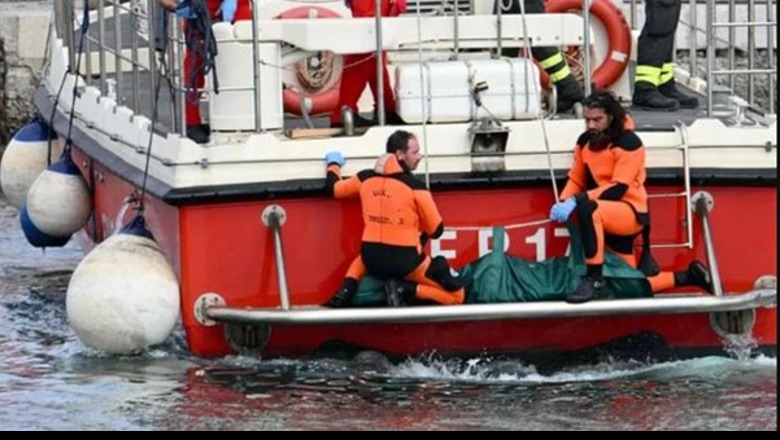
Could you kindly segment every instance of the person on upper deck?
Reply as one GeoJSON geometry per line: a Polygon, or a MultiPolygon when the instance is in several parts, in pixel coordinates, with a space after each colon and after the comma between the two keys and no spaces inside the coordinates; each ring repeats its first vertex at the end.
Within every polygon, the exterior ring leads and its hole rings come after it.
{"type": "MultiPolygon", "coordinates": [[[[187,49],[184,64],[184,85],[187,89],[185,104],[186,132],[187,137],[198,143],[208,143],[210,136],[210,126],[202,122],[200,111],[200,92],[196,91],[205,87],[205,76],[203,72],[206,62],[201,49],[207,44],[206,37],[194,31],[197,26],[193,26],[188,22],[185,32],[187,44],[187,49]]],[[[211,21],[219,19],[226,22],[234,22],[238,20],[251,20],[253,16],[251,7],[250,0],[199,0],[205,2],[211,21]]],[[[177,10],[178,14],[190,20],[197,19],[191,11],[177,9],[184,0],[157,0],[161,5],[172,11],[177,10]]]]}
{"type": "MultiPolygon", "coordinates": [[[[553,206],[550,213],[550,219],[564,223],[575,209],[583,244],[587,266],[587,274],[577,289],[566,298],[567,302],[578,303],[592,300],[605,285],[603,277],[604,250],[607,246],[631,266],[637,268],[634,252],[634,240],[650,222],[646,189],[645,149],[641,140],[633,130],[633,122],[614,95],[607,91],[597,91],[583,101],[586,130],[579,138],[574,151],[574,162],[569,172],[567,183],[560,196],[560,201],[553,206]]],[[[711,292],[711,282],[709,272],[700,262],[694,261],[682,272],[662,272],[647,278],[654,293],[680,286],[696,286],[711,292]]]]}
{"type": "Polygon", "coordinates": [[[698,99],[679,90],[674,79],[674,43],[676,31],[680,20],[681,6],[682,0],[645,0],[646,20],[639,37],[637,49],[638,57],[635,78],[635,85],[632,102],[635,107],[649,110],[666,111],[673,111],[681,108],[696,108],[698,104],[698,99]]]}
{"type": "Polygon", "coordinates": [[[341,178],[341,168],[346,161],[338,151],[326,154],[328,191],[337,199],[360,197],[365,227],[362,236],[361,254],[352,263],[340,288],[324,306],[337,308],[348,306],[358,287],[359,282],[366,273],[384,281],[388,304],[392,306],[431,303],[448,305],[461,304],[465,299],[465,291],[457,275],[444,257],[432,258],[424,253],[423,247],[428,238],[439,238],[444,230],[443,222],[432,196],[423,183],[412,174],[421,160],[419,143],[413,134],[400,130],[393,133],[387,140],[386,153],[379,157],[374,168],[365,170],[349,178],[341,178]]]}
{"type": "MultiPolygon", "coordinates": [[[[357,103],[368,83],[370,87],[376,103],[378,99],[378,86],[375,53],[344,55],[344,69],[340,84],[340,97],[338,105],[332,112],[330,116],[331,127],[342,127],[341,110],[345,105],[352,109],[356,126],[367,126],[374,125],[375,121],[367,120],[359,116],[357,103]]],[[[386,117],[386,122],[391,125],[399,125],[404,123],[397,114],[394,92],[391,86],[387,63],[386,51],[382,53],[383,73],[384,106],[386,117]]],[[[354,18],[375,17],[376,0],[346,0],[346,4],[351,10],[354,18]]],[[[381,0],[380,8],[382,17],[393,17],[398,16],[407,10],[407,0],[381,0]]]]}
{"type": "MultiPolygon", "coordinates": [[[[573,75],[560,50],[553,47],[532,47],[532,56],[548,74],[551,82],[556,87],[557,95],[557,111],[562,112],[567,112],[578,102],[582,101],[584,94],[583,88],[573,75]]],[[[522,14],[520,0],[495,0],[494,13],[497,12],[498,7],[502,7],[501,13],[516,14],[522,14]]],[[[538,14],[545,13],[544,0],[523,0],[525,14],[538,14]]],[[[504,49],[501,56],[512,57],[517,56],[517,49],[504,49]]]]}

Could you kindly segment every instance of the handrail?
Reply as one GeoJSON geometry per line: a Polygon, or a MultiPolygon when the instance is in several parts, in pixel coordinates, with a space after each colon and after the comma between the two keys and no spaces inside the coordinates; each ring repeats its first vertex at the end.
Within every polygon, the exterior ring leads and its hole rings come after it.
{"type": "Polygon", "coordinates": [[[482,304],[472,304],[453,306],[397,307],[332,309],[317,307],[303,307],[292,310],[235,308],[219,306],[210,306],[205,309],[206,316],[216,321],[240,324],[313,325],[346,324],[426,323],[435,322],[474,321],[516,319],[546,319],[603,316],[666,314],[707,313],[732,311],[776,305],[777,300],[776,288],[719,297],[698,294],[664,295],[652,298],[591,301],[583,304],[571,304],[560,301],[482,304]]]}
{"type": "Polygon", "coordinates": [[[684,178],[686,210],[686,235],[687,237],[686,244],[689,249],[693,249],[693,222],[691,216],[691,201],[692,197],[690,161],[689,136],[687,125],[680,121],[679,120],[678,125],[680,129],[682,144],[682,152],[684,164],[684,178]]]}
{"type": "Polygon", "coordinates": [[[264,224],[272,230],[274,237],[274,244],[280,299],[281,309],[287,311],[291,308],[285,263],[283,244],[281,234],[281,228],[286,220],[286,213],[282,207],[277,205],[270,205],[262,212],[262,220],[264,224]]]}
{"type": "Polygon", "coordinates": [[[582,10],[583,16],[583,43],[582,47],[584,60],[583,64],[584,84],[584,92],[585,96],[590,96],[592,89],[591,79],[592,75],[591,68],[590,45],[591,45],[590,38],[590,11],[592,4],[592,0],[582,0],[583,2],[582,10]]]}
{"type": "Polygon", "coordinates": [[[724,296],[714,244],[712,229],[709,213],[714,208],[714,200],[710,194],[706,192],[700,192],[693,196],[696,211],[701,219],[705,250],[711,277],[713,292],[715,296],[720,297],[724,296]]]}

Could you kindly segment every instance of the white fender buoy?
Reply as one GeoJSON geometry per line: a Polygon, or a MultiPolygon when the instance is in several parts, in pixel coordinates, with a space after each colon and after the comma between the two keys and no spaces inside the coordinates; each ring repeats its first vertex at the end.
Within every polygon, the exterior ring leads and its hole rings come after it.
{"type": "Polygon", "coordinates": [[[150,232],[145,228],[143,217],[139,215],[119,232],[109,238],[92,250],[78,266],[72,276],[67,290],[66,305],[67,315],[71,326],[84,345],[113,354],[136,354],[153,345],[162,343],[172,331],[178,319],[180,302],[177,277],[150,232]]]}
{"type": "MultiPolygon", "coordinates": [[[[20,210],[26,199],[28,191],[36,179],[49,166],[49,140],[54,139],[55,135],[41,119],[35,119],[20,129],[14,136],[7,146],[0,163],[0,187],[10,203],[20,210]]],[[[52,157],[56,158],[60,153],[58,143],[52,142],[52,157]]]]}
{"type": "Polygon", "coordinates": [[[66,151],[61,158],[42,173],[38,177],[29,189],[26,202],[22,207],[21,222],[23,231],[30,244],[37,247],[52,247],[64,245],[73,234],[85,226],[92,209],[91,195],[86,183],[80,172],[71,159],[70,152],[66,151]]]}

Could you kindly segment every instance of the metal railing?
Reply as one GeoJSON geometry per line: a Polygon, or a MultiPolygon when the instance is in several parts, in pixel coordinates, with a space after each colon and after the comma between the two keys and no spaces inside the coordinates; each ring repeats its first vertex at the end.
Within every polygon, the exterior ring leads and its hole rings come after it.
{"type": "Polygon", "coordinates": [[[87,86],[95,86],[100,90],[102,95],[115,99],[118,105],[128,107],[136,114],[144,114],[144,109],[152,110],[154,96],[150,93],[149,103],[144,103],[141,97],[142,88],[154,89],[157,79],[157,62],[154,49],[155,29],[156,0],[99,0],[89,15],[97,18],[96,26],[89,26],[88,31],[84,36],[84,45],[81,55],[79,45],[80,35],[83,25],[77,18],[82,16],[84,5],[88,3],[81,0],[64,0],[55,2],[55,23],[58,34],[68,49],[68,72],[81,76],[87,86]],[[144,43],[132,24],[147,21],[148,35],[144,43]],[[130,74],[130,90],[125,97],[125,72],[130,74]],[[78,56],[83,57],[81,72],[75,72],[78,56]],[[141,74],[149,75],[149,84],[142,84],[141,74]],[[148,58],[143,62],[141,50],[147,48],[148,58]],[[95,71],[94,58],[97,54],[97,72],[95,71]],[[113,65],[109,66],[109,57],[113,57],[113,65]],[[107,28],[108,25],[113,26],[110,33],[107,28]]]}
{"type": "MultiPolygon", "coordinates": [[[[680,28],[687,29],[687,37],[689,52],[688,70],[691,76],[705,80],[707,84],[708,116],[712,116],[714,111],[713,107],[712,90],[718,76],[727,76],[727,84],[732,93],[736,90],[738,76],[747,75],[747,87],[743,97],[753,108],[757,107],[756,88],[756,77],[763,75],[768,77],[768,96],[765,111],[774,115],[776,108],[775,84],[777,72],[774,37],[777,21],[776,17],[775,0],[687,0],[689,18],[680,17],[680,28]],[[757,67],[758,48],[756,41],[756,29],[766,27],[766,64],[761,67],[757,67]],[[725,46],[726,58],[726,69],[716,69],[716,54],[719,45],[725,46]],[[699,49],[706,50],[706,60],[703,77],[699,76],[699,49]],[[738,29],[744,29],[747,35],[747,43],[745,48],[737,44],[738,29]],[[705,5],[706,22],[704,28],[699,27],[698,6],[705,5]],[[738,68],[737,52],[744,52],[747,56],[747,68],[738,68]],[[765,5],[766,19],[762,21],[757,20],[757,11],[761,4],[765,5]],[[738,21],[738,8],[746,8],[747,21],[738,21]],[[706,35],[706,46],[702,49],[698,42],[700,34],[706,35]],[[723,13],[724,8],[727,19],[723,22],[717,22],[717,12],[723,13]],[[726,37],[719,35],[721,29],[726,30],[726,37]]],[[[624,0],[629,10],[632,29],[639,30],[637,8],[641,0],[624,0]]]]}
{"type": "Polygon", "coordinates": [[[767,12],[767,21],[755,21],[755,0],[747,0],[747,22],[741,22],[731,21],[735,19],[735,10],[736,0],[728,1],[729,13],[729,22],[717,22],[717,0],[707,0],[707,13],[706,34],[711,42],[706,48],[707,58],[706,80],[708,101],[707,106],[708,115],[712,116],[714,109],[714,103],[712,98],[716,75],[727,75],[729,83],[733,88],[735,84],[735,75],[747,75],[747,101],[750,106],[756,107],[755,84],[756,75],[767,75],[769,92],[766,110],[770,113],[774,113],[776,107],[773,78],[777,75],[774,52],[773,31],[776,27],[776,18],[772,19],[773,14],[777,14],[773,6],[773,0],[766,0],[767,12]],[[747,59],[748,65],[746,69],[736,68],[735,46],[734,42],[735,30],[739,27],[747,28],[748,38],[747,59]],[[715,61],[717,46],[715,39],[718,29],[728,29],[728,69],[716,69],[715,61]],[[755,33],[756,27],[767,27],[767,64],[765,68],[757,68],[755,60],[757,55],[755,33]]]}

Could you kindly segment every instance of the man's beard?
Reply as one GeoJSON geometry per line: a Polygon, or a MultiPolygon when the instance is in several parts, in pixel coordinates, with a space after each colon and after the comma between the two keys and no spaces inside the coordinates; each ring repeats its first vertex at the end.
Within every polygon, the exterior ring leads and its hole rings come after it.
{"type": "Polygon", "coordinates": [[[607,148],[611,144],[612,140],[610,136],[604,131],[600,131],[590,130],[588,133],[588,142],[589,148],[593,151],[601,151],[607,148]]]}

